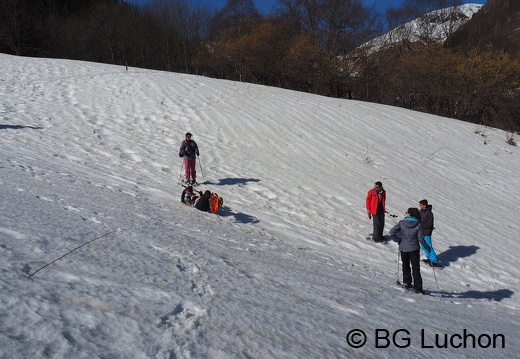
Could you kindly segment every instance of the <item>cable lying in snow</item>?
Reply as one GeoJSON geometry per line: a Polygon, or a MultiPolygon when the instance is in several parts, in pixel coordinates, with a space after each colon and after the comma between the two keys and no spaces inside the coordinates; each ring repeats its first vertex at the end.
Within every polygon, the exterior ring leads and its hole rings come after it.
{"type": "Polygon", "coordinates": [[[88,241],[77,247],[71,250],[62,256],[47,264],[37,270],[28,276],[28,280],[29,279],[37,273],[48,266],[54,263],[63,258],[74,251],[92,242],[109,234],[116,232],[116,230],[112,230],[93,239],[88,241]]]}

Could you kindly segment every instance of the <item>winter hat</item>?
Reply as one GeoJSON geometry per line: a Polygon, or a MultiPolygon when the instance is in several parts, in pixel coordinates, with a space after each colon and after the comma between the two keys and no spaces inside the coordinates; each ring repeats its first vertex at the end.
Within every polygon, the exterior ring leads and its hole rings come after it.
{"type": "Polygon", "coordinates": [[[189,132],[187,132],[185,136],[188,137],[189,136],[190,137],[194,136],[189,132]]]}

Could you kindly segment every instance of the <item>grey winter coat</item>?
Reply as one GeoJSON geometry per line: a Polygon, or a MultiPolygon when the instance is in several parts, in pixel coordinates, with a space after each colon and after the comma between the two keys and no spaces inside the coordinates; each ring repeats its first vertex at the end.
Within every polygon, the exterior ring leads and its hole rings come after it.
{"type": "Polygon", "coordinates": [[[400,251],[405,252],[409,252],[416,251],[420,249],[419,243],[421,243],[428,253],[430,250],[430,248],[424,239],[424,235],[422,225],[416,218],[411,217],[407,217],[401,221],[391,229],[390,234],[392,240],[398,242],[400,251]],[[400,233],[399,238],[397,236],[398,233],[400,233]]]}
{"type": "Polygon", "coordinates": [[[431,236],[434,228],[434,216],[432,212],[432,205],[428,205],[425,209],[420,211],[421,215],[421,219],[423,230],[425,236],[431,236]]]}

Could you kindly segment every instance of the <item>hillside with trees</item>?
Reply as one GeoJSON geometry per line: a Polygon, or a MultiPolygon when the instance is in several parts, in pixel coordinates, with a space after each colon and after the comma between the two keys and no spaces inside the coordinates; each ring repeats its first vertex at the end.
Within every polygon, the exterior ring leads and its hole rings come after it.
{"type": "Polygon", "coordinates": [[[468,51],[475,47],[484,48],[489,47],[495,50],[501,50],[517,58],[520,56],[520,1],[508,0],[488,0],[487,5],[483,8],[481,12],[477,13],[471,21],[463,25],[447,42],[447,47],[455,50],[468,51]]]}
{"type": "Polygon", "coordinates": [[[143,7],[119,0],[0,0],[0,52],[26,56],[74,59],[193,74],[280,87],[328,96],[382,103],[450,117],[485,126],[492,126],[513,132],[520,132],[520,73],[518,36],[514,30],[520,16],[517,2],[509,0],[491,0],[461,28],[453,32],[444,44],[424,36],[418,41],[403,40],[375,52],[362,51],[362,45],[395,27],[433,10],[460,5],[460,0],[405,0],[400,8],[391,8],[383,15],[362,0],[279,0],[276,12],[268,15],[259,14],[252,0],[228,0],[223,9],[212,9],[188,0],[152,0],[143,7]]]}

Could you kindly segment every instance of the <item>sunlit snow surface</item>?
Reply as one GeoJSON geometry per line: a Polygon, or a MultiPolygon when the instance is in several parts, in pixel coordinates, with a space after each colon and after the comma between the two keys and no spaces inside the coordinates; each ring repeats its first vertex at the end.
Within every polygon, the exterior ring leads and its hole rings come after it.
{"type": "Polygon", "coordinates": [[[514,358],[519,350],[519,235],[518,206],[520,202],[519,149],[506,143],[507,132],[398,108],[194,76],[83,62],[26,58],[0,55],[0,272],[0,358],[492,358],[514,358]],[[365,212],[365,194],[379,179],[387,191],[387,211],[400,218],[386,217],[386,233],[419,199],[428,198],[435,214],[434,247],[445,268],[434,272],[430,267],[421,266],[426,296],[405,293],[394,285],[399,277],[397,243],[377,244],[364,240],[373,227],[365,212]],[[199,146],[198,180],[208,182],[198,188],[212,190],[224,197],[224,206],[216,216],[181,205],[179,146],[186,131],[192,132],[199,146]],[[352,347],[364,338],[356,329],[365,332],[366,342],[362,348],[352,347]],[[35,273],[38,269],[63,256],[60,260],[35,273]]]}

